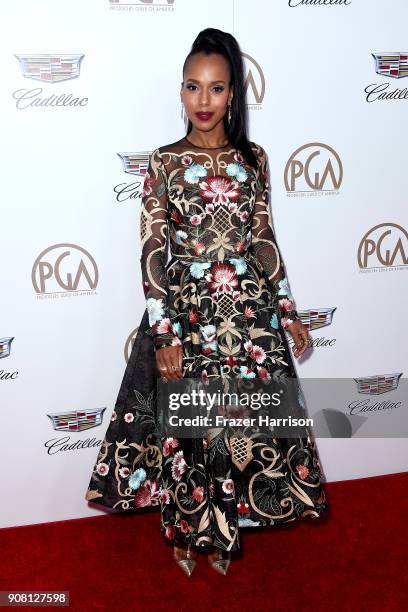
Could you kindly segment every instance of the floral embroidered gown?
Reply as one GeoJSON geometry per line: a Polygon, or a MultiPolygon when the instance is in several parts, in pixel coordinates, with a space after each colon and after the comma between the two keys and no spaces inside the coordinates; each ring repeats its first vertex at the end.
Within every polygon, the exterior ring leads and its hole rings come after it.
{"type": "Polygon", "coordinates": [[[239,549],[239,527],[273,526],[303,517],[318,518],[327,511],[327,502],[321,480],[322,473],[312,434],[302,438],[275,438],[259,434],[230,439],[222,429],[211,439],[161,438],[156,429],[156,386],[158,374],[155,363],[155,350],[165,346],[182,345],[183,377],[205,379],[224,377],[258,378],[265,380],[295,377],[296,373],[284,329],[298,316],[271,223],[268,196],[268,164],[265,149],[251,141],[251,146],[258,161],[257,169],[248,165],[240,152],[231,145],[219,148],[200,148],[185,137],[176,142],[156,149],[151,154],[144,184],[141,206],[142,273],[146,307],[127,365],[111,420],[97,458],[85,498],[106,508],[126,512],[149,508],[160,510],[162,532],[167,540],[204,546],[211,544],[230,551],[239,549]]]}

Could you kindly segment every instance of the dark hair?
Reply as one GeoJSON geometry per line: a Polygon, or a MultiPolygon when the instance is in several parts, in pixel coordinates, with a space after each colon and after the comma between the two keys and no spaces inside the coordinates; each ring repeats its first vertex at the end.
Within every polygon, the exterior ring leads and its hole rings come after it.
{"type": "MultiPolygon", "coordinates": [[[[247,127],[248,123],[245,96],[243,62],[240,47],[234,36],[229,33],[213,28],[206,28],[200,32],[193,43],[191,50],[185,60],[183,67],[183,80],[187,62],[192,55],[201,52],[207,54],[217,53],[225,57],[229,65],[230,73],[230,83],[233,87],[233,96],[231,104],[231,121],[228,125],[227,112],[224,117],[224,127],[229,140],[243,155],[249,165],[256,169],[257,165],[257,160],[247,136],[247,127]]],[[[192,122],[188,119],[187,135],[192,131],[192,122]]]]}

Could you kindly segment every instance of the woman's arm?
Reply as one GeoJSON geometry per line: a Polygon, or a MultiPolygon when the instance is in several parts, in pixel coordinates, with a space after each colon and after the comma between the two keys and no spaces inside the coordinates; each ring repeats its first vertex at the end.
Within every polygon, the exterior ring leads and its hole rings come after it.
{"type": "Polygon", "coordinates": [[[164,164],[158,148],[151,153],[144,181],[141,203],[140,232],[142,252],[140,261],[141,265],[143,285],[151,330],[156,351],[156,359],[162,375],[166,368],[170,370],[169,378],[174,378],[173,374],[181,365],[181,351],[180,340],[173,331],[169,313],[168,294],[168,281],[166,273],[167,242],[168,238],[167,205],[167,179],[164,164]]]}

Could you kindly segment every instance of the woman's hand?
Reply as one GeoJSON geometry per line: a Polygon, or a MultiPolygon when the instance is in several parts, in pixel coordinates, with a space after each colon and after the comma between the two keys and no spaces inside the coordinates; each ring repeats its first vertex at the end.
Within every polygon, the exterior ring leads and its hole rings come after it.
{"type": "Polygon", "coordinates": [[[308,347],[309,336],[307,328],[303,324],[299,319],[297,319],[287,327],[287,331],[291,334],[295,344],[295,348],[293,349],[293,353],[296,358],[300,357],[304,353],[308,347]]]}
{"type": "Polygon", "coordinates": [[[164,347],[156,350],[156,362],[159,373],[162,379],[171,380],[176,380],[182,378],[182,345],[181,344],[174,346],[164,347]]]}

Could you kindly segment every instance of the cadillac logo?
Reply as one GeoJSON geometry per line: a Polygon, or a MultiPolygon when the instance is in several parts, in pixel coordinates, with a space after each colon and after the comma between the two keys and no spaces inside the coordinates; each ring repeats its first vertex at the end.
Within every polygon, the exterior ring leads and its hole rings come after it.
{"type": "Polygon", "coordinates": [[[85,54],[37,54],[27,55],[21,54],[19,55],[15,54],[15,57],[19,60],[21,69],[24,77],[27,78],[53,84],[62,81],[78,78],[80,74],[80,64],[85,54]]]}
{"type": "Polygon", "coordinates": [[[397,388],[402,373],[395,373],[391,374],[377,375],[358,378],[353,378],[357,383],[357,389],[359,393],[372,395],[376,395],[388,392],[397,388]]]}
{"type": "Polygon", "coordinates": [[[298,314],[302,322],[308,330],[312,330],[320,328],[331,324],[332,320],[333,313],[336,307],[331,308],[327,308],[313,309],[298,311],[298,314]]]}
{"type": "Polygon", "coordinates": [[[377,54],[371,53],[375,61],[375,69],[377,73],[388,77],[401,78],[408,76],[408,52],[397,52],[393,53],[387,52],[377,54]]]}
{"type": "Polygon", "coordinates": [[[138,153],[117,153],[121,160],[124,172],[131,174],[142,175],[143,177],[146,173],[148,167],[148,163],[150,155],[150,152],[142,152],[138,153]]]}
{"type": "Polygon", "coordinates": [[[0,338],[0,359],[3,358],[8,357],[10,354],[10,350],[11,342],[13,341],[14,337],[2,337],[4,338],[0,338]]]}
{"type": "Polygon", "coordinates": [[[51,419],[54,430],[61,431],[82,431],[102,424],[103,414],[107,407],[102,408],[78,411],[72,411],[65,413],[46,414],[51,419]]]}

